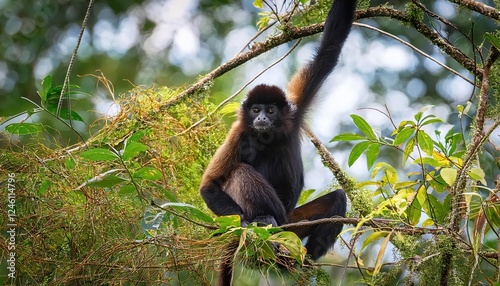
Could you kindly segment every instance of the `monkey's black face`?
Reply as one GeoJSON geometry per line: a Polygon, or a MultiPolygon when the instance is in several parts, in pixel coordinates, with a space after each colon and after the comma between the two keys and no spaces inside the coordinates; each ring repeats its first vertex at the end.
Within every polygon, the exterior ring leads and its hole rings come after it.
{"type": "Polygon", "coordinates": [[[280,114],[281,112],[275,104],[252,104],[249,110],[248,110],[251,123],[251,127],[255,130],[259,132],[263,132],[270,131],[274,128],[278,127],[277,124],[281,115],[280,114]]]}

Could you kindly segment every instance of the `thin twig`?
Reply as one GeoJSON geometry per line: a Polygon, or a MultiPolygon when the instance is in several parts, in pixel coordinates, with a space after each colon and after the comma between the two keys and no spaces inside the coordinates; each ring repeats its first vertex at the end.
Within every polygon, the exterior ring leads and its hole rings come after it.
{"type": "MultiPolygon", "coordinates": [[[[70,98],[70,91],[69,80],[71,72],[73,68],[74,64],[81,41],[84,32],[86,28],[88,19],[93,6],[94,0],[90,0],[88,6],[81,28],[80,33],[78,37],[77,42],[69,63],[66,75],[64,81],[57,107],[56,116],[59,117],[62,106],[62,102],[64,98],[64,94],[67,90],[68,98],[68,105],[70,105],[69,96],[70,98]]],[[[71,107],[69,107],[69,117],[70,125],[72,125],[71,107]]]]}
{"type": "Polygon", "coordinates": [[[409,47],[418,53],[439,65],[447,70],[460,77],[472,85],[475,85],[475,83],[458,72],[447,66],[446,64],[442,63],[436,59],[426,53],[408,42],[407,42],[400,38],[392,34],[372,26],[366,24],[360,23],[354,23],[354,25],[376,31],[382,34],[392,38],[409,47]]]}

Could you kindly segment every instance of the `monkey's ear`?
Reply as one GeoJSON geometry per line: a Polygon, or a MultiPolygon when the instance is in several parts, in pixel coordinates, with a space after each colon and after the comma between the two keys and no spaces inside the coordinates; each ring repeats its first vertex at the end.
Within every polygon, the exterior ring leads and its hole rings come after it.
{"type": "Polygon", "coordinates": [[[247,109],[251,107],[251,105],[256,104],[274,104],[281,109],[290,104],[287,99],[284,91],[280,88],[276,86],[272,85],[261,84],[256,86],[251,90],[250,90],[245,99],[242,103],[242,106],[247,109]]]}

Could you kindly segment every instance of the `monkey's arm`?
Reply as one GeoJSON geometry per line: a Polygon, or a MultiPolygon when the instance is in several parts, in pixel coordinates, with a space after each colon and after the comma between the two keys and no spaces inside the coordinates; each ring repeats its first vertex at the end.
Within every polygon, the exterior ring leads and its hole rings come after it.
{"type": "Polygon", "coordinates": [[[334,0],[333,4],[326,19],[322,39],[319,47],[312,61],[311,61],[292,78],[288,86],[288,96],[291,101],[295,103],[298,108],[295,118],[300,121],[314,99],[324,81],[332,71],[336,65],[343,45],[350,31],[355,16],[356,4],[356,0],[334,0]]]}
{"type": "Polygon", "coordinates": [[[224,143],[216,152],[204,173],[200,187],[200,193],[209,208],[218,216],[238,214],[237,215],[243,216],[243,212],[241,208],[222,188],[239,162],[238,148],[240,139],[238,134],[239,122],[235,122],[228,134],[224,143]]]}

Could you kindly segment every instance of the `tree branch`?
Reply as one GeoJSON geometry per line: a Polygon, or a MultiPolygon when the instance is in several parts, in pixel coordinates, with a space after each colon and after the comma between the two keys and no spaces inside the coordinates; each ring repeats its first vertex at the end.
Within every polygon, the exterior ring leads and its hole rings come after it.
{"type": "Polygon", "coordinates": [[[494,8],[474,0],[449,0],[449,1],[465,7],[469,9],[477,12],[487,17],[488,17],[492,18],[496,20],[500,20],[500,11],[499,11],[494,8]]]}
{"type": "MultiPolygon", "coordinates": [[[[227,62],[222,64],[175,97],[160,107],[160,111],[163,111],[169,107],[179,102],[184,98],[193,94],[204,87],[212,80],[219,77],[235,68],[260,55],[282,44],[301,38],[313,35],[323,31],[323,24],[316,24],[301,28],[286,26],[281,34],[277,36],[271,37],[264,41],[256,43],[247,51],[239,54],[227,62]]],[[[465,54],[423,23],[414,19],[404,12],[395,9],[384,7],[374,7],[363,10],[356,11],[356,19],[358,20],[366,18],[381,17],[391,18],[412,26],[421,34],[467,69],[469,72],[478,77],[482,76],[482,69],[476,66],[476,62],[465,55],[465,54]]]]}
{"type": "Polygon", "coordinates": [[[460,50],[453,45],[446,39],[442,38],[438,33],[432,30],[420,21],[418,21],[404,12],[395,9],[384,7],[374,7],[359,11],[357,12],[358,19],[364,18],[381,17],[386,17],[394,19],[406,24],[413,26],[416,30],[444,52],[450,56],[474,75],[478,77],[482,77],[482,70],[477,66],[475,61],[471,59],[460,50]]]}
{"type": "Polygon", "coordinates": [[[404,225],[404,227],[397,227],[403,224],[401,221],[386,219],[378,219],[376,218],[367,220],[363,218],[352,218],[334,217],[326,218],[309,221],[306,220],[293,223],[285,224],[278,227],[282,228],[284,231],[299,227],[312,226],[322,224],[331,223],[350,224],[356,226],[361,223],[364,226],[369,226],[375,228],[380,231],[383,230],[400,232],[414,235],[429,234],[438,234],[447,232],[447,229],[443,228],[428,228],[416,227],[409,225],[404,225]]]}
{"type": "MultiPolygon", "coordinates": [[[[356,183],[350,178],[347,175],[342,169],[331,154],[329,150],[321,142],[312,131],[307,127],[302,128],[306,134],[316,148],[320,156],[322,161],[332,172],[340,185],[347,194],[352,194],[352,192],[355,188],[356,183]]],[[[351,200],[354,198],[350,198],[351,200]]]]}

